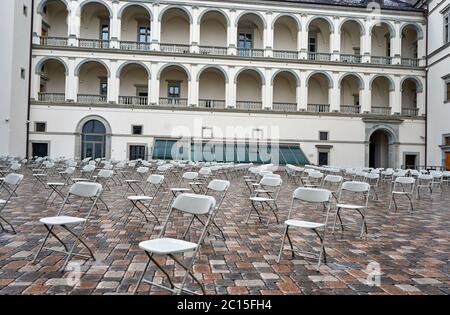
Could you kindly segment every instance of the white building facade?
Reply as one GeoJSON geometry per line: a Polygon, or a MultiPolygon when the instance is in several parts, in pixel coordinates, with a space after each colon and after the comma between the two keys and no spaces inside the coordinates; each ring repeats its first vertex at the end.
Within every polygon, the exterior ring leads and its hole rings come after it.
{"type": "Polygon", "coordinates": [[[428,136],[427,144],[428,165],[442,166],[446,169],[450,170],[450,1],[427,1],[429,15],[428,48],[428,100],[427,104],[428,110],[428,122],[427,126],[428,136]]]}
{"type": "Polygon", "coordinates": [[[412,7],[385,7],[381,10],[363,5],[340,6],[336,5],[280,1],[180,1],[56,0],[38,0],[35,4],[33,35],[29,154],[83,158],[89,156],[118,159],[165,158],[172,145],[184,147],[177,151],[185,158],[192,158],[208,142],[208,156],[200,154],[200,159],[248,161],[253,143],[259,151],[259,143],[267,139],[277,141],[282,149],[283,162],[356,166],[395,167],[424,165],[425,159],[426,18],[423,11],[412,7]],[[236,150],[240,148],[246,153],[242,156],[235,152],[226,157],[220,151],[224,141],[236,150]]]}

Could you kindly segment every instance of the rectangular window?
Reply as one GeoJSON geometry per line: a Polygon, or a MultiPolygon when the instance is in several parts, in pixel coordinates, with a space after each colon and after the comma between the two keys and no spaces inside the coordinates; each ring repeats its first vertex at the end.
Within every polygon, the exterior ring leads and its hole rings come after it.
{"type": "Polygon", "coordinates": [[[450,42],[450,10],[448,10],[448,11],[444,13],[444,44],[446,44],[450,42]]]}
{"type": "Polygon", "coordinates": [[[444,145],[446,146],[450,146],[450,136],[446,136],[445,138],[444,145]]]}
{"type": "Polygon", "coordinates": [[[314,32],[314,34],[309,34],[308,41],[308,51],[313,53],[316,52],[317,52],[317,36],[314,32]]]}
{"type": "Polygon", "coordinates": [[[319,140],[322,141],[328,141],[329,139],[329,133],[326,131],[320,131],[319,134],[319,140]]]}
{"type": "Polygon", "coordinates": [[[238,37],[238,48],[243,49],[251,49],[254,47],[253,38],[253,34],[249,32],[244,31],[240,31],[238,37]]]}
{"type": "Polygon", "coordinates": [[[171,98],[180,98],[181,92],[181,86],[180,82],[174,82],[172,81],[168,83],[168,97],[171,98]]]}
{"type": "Polygon", "coordinates": [[[136,160],[140,159],[142,160],[146,160],[146,146],[142,145],[130,145],[129,148],[129,160],[136,160]]]}
{"type": "Polygon", "coordinates": [[[109,41],[109,21],[103,21],[101,24],[100,40],[105,41],[109,41]]]}
{"type": "Polygon", "coordinates": [[[449,102],[450,102],[450,81],[447,81],[445,87],[446,85],[446,101],[449,102]]]}
{"type": "Polygon", "coordinates": [[[35,122],[35,132],[46,132],[46,123],[44,122],[35,122]]]}
{"type": "Polygon", "coordinates": [[[132,128],[132,134],[135,135],[142,135],[143,133],[143,126],[141,125],[133,125],[132,128]]]}
{"type": "Polygon", "coordinates": [[[386,56],[389,57],[391,56],[391,43],[390,36],[386,36],[386,56]]]}
{"type": "Polygon", "coordinates": [[[138,42],[141,43],[150,43],[151,39],[150,34],[150,27],[148,26],[139,26],[138,33],[138,42]]]}
{"type": "Polygon", "coordinates": [[[99,91],[101,96],[107,96],[108,86],[107,79],[105,78],[101,78],[100,81],[100,91],[99,91]]]}

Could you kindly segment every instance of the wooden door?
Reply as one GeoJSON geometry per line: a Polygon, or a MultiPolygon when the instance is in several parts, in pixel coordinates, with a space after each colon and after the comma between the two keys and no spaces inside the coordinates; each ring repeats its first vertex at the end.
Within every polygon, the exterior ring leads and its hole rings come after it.
{"type": "Polygon", "coordinates": [[[446,152],[445,155],[445,162],[446,170],[449,170],[450,172],[450,152],[446,152]]]}

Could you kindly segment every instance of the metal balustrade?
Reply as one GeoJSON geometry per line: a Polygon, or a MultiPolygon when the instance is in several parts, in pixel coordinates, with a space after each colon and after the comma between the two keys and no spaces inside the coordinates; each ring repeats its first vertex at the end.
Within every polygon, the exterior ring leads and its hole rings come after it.
{"type": "Polygon", "coordinates": [[[340,112],[342,113],[355,114],[359,114],[360,112],[360,106],[356,105],[341,105],[340,108],[340,112]]]}
{"type": "Polygon", "coordinates": [[[415,58],[401,58],[401,65],[405,66],[414,67],[418,67],[419,65],[419,59],[415,58]]]}
{"type": "Polygon", "coordinates": [[[299,53],[295,51],[286,51],[274,50],[273,53],[273,58],[280,59],[286,59],[295,60],[299,58],[299,53]]]}
{"type": "Polygon", "coordinates": [[[38,100],[42,102],[57,103],[65,102],[65,93],[47,93],[39,92],[38,95],[38,100]]]}
{"type": "Polygon", "coordinates": [[[372,114],[381,115],[391,115],[391,107],[379,106],[372,106],[371,111],[372,114]]]}
{"type": "Polygon", "coordinates": [[[119,104],[126,105],[132,105],[147,106],[148,104],[148,97],[144,96],[119,96],[119,104]]]}
{"type": "Polygon", "coordinates": [[[371,59],[371,63],[375,64],[390,65],[392,62],[392,58],[388,56],[372,56],[371,59]]]}
{"type": "Polygon", "coordinates": [[[225,100],[207,99],[199,99],[199,101],[198,106],[202,108],[220,109],[224,109],[226,107],[225,104],[226,104],[225,100]]]}
{"type": "Polygon", "coordinates": [[[149,43],[136,42],[128,41],[121,41],[120,44],[120,48],[121,50],[138,51],[150,51],[151,49],[151,44],[149,43]]]}
{"type": "Polygon", "coordinates": [[[47,46],[67,46],[68,44],[68,39],[64,37],[40,37],[40,45],[47,46]]]}
{"type": "Polygon", "coordinates": [[[160,44],[160,51],[162,52],[171,53],[186,54],[190,53],[190,46],[188,45],[172,44],[168,44],[162,43],[164,44],[160,44]]]}
{"type": "Polygon", "coordinates": [[[160,106],[175,107],[187,107],[188,99],[186,98],[178,98],[164,97],[160,97],[159,100],[159,104],[160,106]]]}
{"type": "Polygon", "coordinates": [[[261,110],[262,108],[262,102],[258,101],[236,101],[236,108],[242,110],[261,110]]]}
{"type": "Polygon", "coordinates": [[[264,57],[264,50],[262,49],[248,49],[238,48],[237,51],[237,55],[243,57],[264,57]]]}
{"type": "Polygon", "coordinates": [[[278,102],[273,102],[273,110],[276,111],[280,111],[293,112],[297,111],[297,105],[296,103],[278,102]]]}
{"type": "Polygon", "coordinates": [[[362,59],[361,55],[347,54],[340,54],[340,60],[341,62],[352,63],[361,63],[361,59],[362,59]]]}
{"type": "Polygon", "coordinates": [[[107,103],[107,97],[106,95],[102,95],[84,94],[78,94],[77,99],[78,103],[91,104],[98,104],[107,103]]]}
{"type": "Polygon", "coordinates": [[[330,61],[331,59],[331,53],[327,53],[313,52],[308,52],[308,60],[319,61],[330,61]]]}
{"type": "Polygon", "coordinates": [[[199,53],[203,55],[227,55],[227,49],[226,47],[210,46],[200,46],[199,49],[199,53]]]}
{"type": "Polygon", "coordinates": [[[417,108],[402,108],[401,113],[403,116],[407,116],[412,117],[418,116],[419,109],[417,108]]]}
{"type": "Polygon", "coordinates": [[[312,112],[323,113],[330,112],[330,105],[328,104],[308,104],[307,109],[308,112],[312,112]]]}
{"type": "Polygon", "coordinates": [[[110,42],[109,40],[89,39],[79,39],[79,47],[86,48],[100,49],[103,48],[110,48],[110,42]]]}

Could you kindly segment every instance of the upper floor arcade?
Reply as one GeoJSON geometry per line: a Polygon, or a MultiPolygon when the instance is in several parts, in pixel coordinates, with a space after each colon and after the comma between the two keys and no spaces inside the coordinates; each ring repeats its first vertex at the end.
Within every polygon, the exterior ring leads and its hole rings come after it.
{"type": "Polygon", "coordinates": [[[214,5],[190,1],[172,3],[168,1],[147,2],[100,0],[39,0],[36,9],[36,18],[34,24],[34,44],[46,46],[65,46],[74,48],[103,49],[148,52],[162,52],[172,54],[193,54],[213,56],[233,56],[241,58],[272,58],[284,60],[309,60],[313,62],[343,62],[355,64],[399,65],[414,67],[425,65],[425,29],[424,18],[418,13],[401,13],[377,16],[366,10],[338,11],[330,9],[319,8],[306,10],[298,6],[289,6],[284,9],[266,4],[256,5],[221,1],[214,5]]]}

